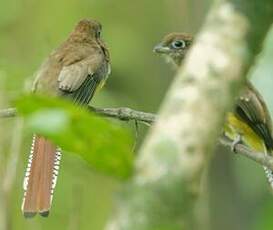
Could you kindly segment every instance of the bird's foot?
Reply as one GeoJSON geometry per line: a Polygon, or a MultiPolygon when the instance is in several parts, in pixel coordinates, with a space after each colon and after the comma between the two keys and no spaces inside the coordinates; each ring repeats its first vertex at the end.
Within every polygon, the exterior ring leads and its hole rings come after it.
{"type": "Polygon", "coordinates": [[[237,153],[236,150],[236,145],[242,143],[242,140],[241,135],[237,135],[235,139],[233,141],[231,145],[231,151],[235,153],[237,153]]]}

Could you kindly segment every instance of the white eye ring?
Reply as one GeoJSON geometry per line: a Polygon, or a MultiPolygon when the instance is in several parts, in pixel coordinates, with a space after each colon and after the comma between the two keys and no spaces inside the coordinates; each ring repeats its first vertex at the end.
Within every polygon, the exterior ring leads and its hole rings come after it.
{"type": "Polygon", "coordinates": [[[173,41],[171,45],[172,45],[172,47],[176,49],[185,48],[186,46],[186,42],[183,40],[177,40],[173,41]]]}

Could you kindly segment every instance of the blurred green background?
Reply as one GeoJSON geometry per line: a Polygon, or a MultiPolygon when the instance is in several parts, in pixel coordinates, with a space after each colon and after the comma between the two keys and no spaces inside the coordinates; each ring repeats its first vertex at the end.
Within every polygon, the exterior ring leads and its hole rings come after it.
{"type": "MultiPolygon", "coordinates": [[[[46,56],[66,38],[78,20],[85,18],[93,18],[101,22],[103,26],[103,38],[110,48],[112,63],[112,73],[104,89],[94,99],[92,104],[101,107],[127,106],[135,109],[152,112],[156,112],[172,79],[173,72],[159,57],[152,53],[153,46],[167,33],[173,31],[183,31],[196,34],[201,25],[210,6],[211,0],[160,0],[154,1],[140,0],[136,1],[120,0],[49,0],[45,1],[29,0],[10,0],[1,2],[0,13],[0,90],[0,103],[2,107],[8,107],[13,99],[17,97],[29,86],[32,76],[46,56]]],[[[30,229],[70,229],[103,229],[112,210],[116,192],[120,186],[120,182],[108,176],[95,172],[82,160],[75,155],[65,154],[63,156],[60,175],[55,193],[52,210],[49,218],[45,219],[39,217],[29,220],[24,219],[20,209],[23,192],[22,184],[31,138],[28,132],[23,132],[23,139],[14,184],[8,196],[0,198],[0,217],[6,215],[5,219],[8,223],[8,229],[15,230],[30,229]],[[1,210],[1,206],[6,208],[1,210]]],[[[262,168],[254,162],[232,154],[228,151],[218,148],[209,170],[209,179],[210,229],[261,230],[273,229],[273,196],[270,194],[262,168]]],[[[272,76],[273,42],[273,30],[268,37],[265,45],[266,49],[257,62],[258,66],[251,73],[255,84],[264,96],[268,104],[269,109],[273,112],[273,80],[272,76]]],[[[14,118],[0,120],[0,155],[0,176],[6,166],[7,160],[11,150],[11,144],[15,123],[14,118]]],[[[139,146],[148,128],[140,126],[140,136],[137,141],[139,146]]],[[[134,132],[134,124],[130,123],[124,124],[134,132]]]]}

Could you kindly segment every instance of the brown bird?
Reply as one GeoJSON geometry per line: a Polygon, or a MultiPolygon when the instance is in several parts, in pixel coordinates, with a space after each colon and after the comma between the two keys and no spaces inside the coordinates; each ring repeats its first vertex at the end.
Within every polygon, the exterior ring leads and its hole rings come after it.
{"type": "MultiPolygon", "coordinates": [[[[233,146],[233,151],[235,144],[242,141],[254,150],[258,152],[263,152],[266,154],[272,155],[273,151],[272,122],[271,117],[264,100],[260,93],[259,93],[249,81],[247,81],[245,86],[235,105],[234,111],[228,113],[224,129],[224,135],[225,135],[234,141],[233,146]]],[[[163,40],[154,48],[154,52],[163,54],[170,60],[178,67],[182,62],[193,41],[193,37],[184,33],[171,33],[163,38],[163,40]]],[[[265,167],[264,167],[268,181],[273,190],[273,176],[272,171],[265,167]]]]}
{"type": "MultiPolygon", "coordinates": [[[[83,19],[77,25],[66,41],[61,44],[57,49],[53,51],[42,65],[38,71],[33,86],[33,92],[44,95],[70,98],[76,105],[86,105],[89,103],[97,89],[101,88],[104,84],[110,72],[110,61],[109,52],[105,44],[101,39],[101,32],[102,28],[99,22],[92,20],[83,19]]],[[[34,135],[28,164],[24,181],[24,189],[25,191],[22,206],[22,210],[25,217],[32,217],[38,213],[42,216],[47,217],[50,209],[53,196],[53,191],[56,185],[61,155],[61,149],[53,144],[51,141],[39,135],[34,135]]]]}

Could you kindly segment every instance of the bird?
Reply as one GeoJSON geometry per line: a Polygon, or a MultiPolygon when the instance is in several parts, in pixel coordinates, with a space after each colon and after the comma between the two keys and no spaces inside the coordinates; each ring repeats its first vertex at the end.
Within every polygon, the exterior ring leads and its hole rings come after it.
{"type": "MultiPolygon", "coordinates": [[[[235,151],[235,145],[242,142],[255,151],[259,152],[263,152],[267,155],[272,155],[273,151],[272,122],[269,110],[262,96],[249,80],[246,80],[246,83],[242,91],[237,99],[233,110],[228,112],[223,129],[223,135],[231,139],[232,141],[232,150],[235,151]]],[[[164,55],[168,62],[172,62],[177,69],[180,66],[192,44],[194,39],[190,34],[184,33],[170,33],[163,38],[154,48],[154,52],[164,55]]],[[[265,173],[272,191],[273,191],[273,174],[271,170],[264,166],[265,173]]]]}
{"type": "MultiPolygon", "coordinates": [[[[111,71],[109,50],[101,37],[102,26],[98,21],[91,19],[82,19],[77,24],[66,40],[54,50],[50,54],[37,71],[36,75],[32,88],[32,93],[52,97],[58,97],[68,99],[78,106],[86,106],[90,101],[98,89],[102,88],[111,71]]],[[[30,154],[23,184],[24,194],[22,205],[22,209],[23,215],[27,218],[33,217],[38,213],[43,217],[47,217],[50,211],[54,190],[57,180],[61,157],[61,149],[50,140],[38,134],[34,134],[32,142],[30,154]]]]}

